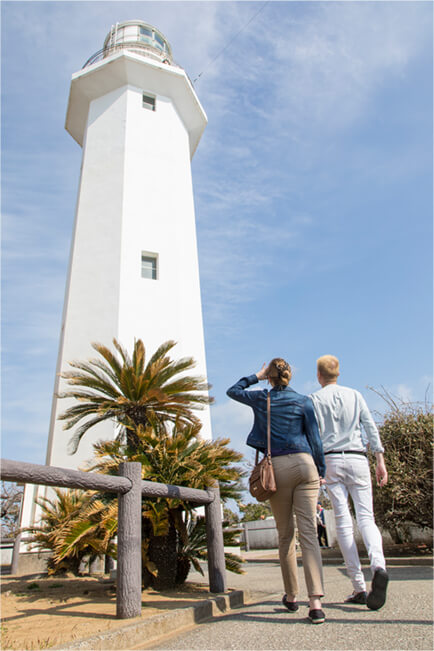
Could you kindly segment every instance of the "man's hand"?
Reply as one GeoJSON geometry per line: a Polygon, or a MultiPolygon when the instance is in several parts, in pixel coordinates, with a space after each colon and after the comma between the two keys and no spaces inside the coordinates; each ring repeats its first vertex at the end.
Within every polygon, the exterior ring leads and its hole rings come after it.
{"type": "Polygon", "coordinates": [[[266,364],[264,363],[260,371],[256,373],[256,375],[259,381],[267,379],[267,371],[268,369],[266,364]]]}
{"type": "Polygon", "coordinates": [[[385,465],[384,458],[382,453],[376,453],[377,464],[376,469],[376,474],[377,486],[382,487],[387,484],[388,480],[388,473],[385,465]]]}
{"type": "Polygon", "coordinates": [[[326,485],[326,479],[321,477],[320,478],[320,486],[326,485]]]}

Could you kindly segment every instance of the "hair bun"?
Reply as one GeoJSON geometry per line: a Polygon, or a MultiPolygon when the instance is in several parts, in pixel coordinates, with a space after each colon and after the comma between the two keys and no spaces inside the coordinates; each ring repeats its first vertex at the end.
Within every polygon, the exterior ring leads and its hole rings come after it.
{"type": "Polygon", "coordinates": [[[274,358],[270,363],[268,367],[268,376],[277,380],[276,384],[280,385],[287,386],[291,378],[292,374],[290,365],[282,358],[274,358]]]}

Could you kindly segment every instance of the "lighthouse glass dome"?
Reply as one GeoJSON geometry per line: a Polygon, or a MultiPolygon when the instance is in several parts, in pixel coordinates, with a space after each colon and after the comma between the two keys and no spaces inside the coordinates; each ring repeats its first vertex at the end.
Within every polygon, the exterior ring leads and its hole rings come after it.
{"type": "Polygon", "coordinates": [[[109,56],[119,49],[126,48],[133,51],[159,60],[168,63],[172,63],[172,51],[169,43],[162,33],[154,27],[142,21],[135,20],[118,23],[112,27],[104,42],[103,51],[103,57],[109,56]]]}

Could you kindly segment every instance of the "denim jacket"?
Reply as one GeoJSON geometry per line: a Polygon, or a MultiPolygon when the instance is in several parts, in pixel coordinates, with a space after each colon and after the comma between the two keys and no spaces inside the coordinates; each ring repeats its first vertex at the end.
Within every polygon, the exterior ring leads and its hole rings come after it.
{"type": "MultiPolygon", "coordinates": [[[[271,452],[276,451],[280,454],[287,450],[291,452],[305,452],[312,455],[320,476],[324,478],[326,473],[324,454],[312,401],[309,397],[297,393],[292,388],[279,386],[270,389],[271,419],[271,452]]],[[[247,438],[247,445],[265,452],[267,444],[267,390],[246,391],[246,388],[258,382],[257,376],[253,374],[242,378],[227,390],[227,396],[251,407],[254,413],[254,422],[253,427],[247,438]]]]}

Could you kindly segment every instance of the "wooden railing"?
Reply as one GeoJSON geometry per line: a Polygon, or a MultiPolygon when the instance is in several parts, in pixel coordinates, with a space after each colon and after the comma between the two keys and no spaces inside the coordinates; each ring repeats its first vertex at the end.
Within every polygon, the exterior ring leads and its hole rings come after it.
{"type": "MultiPolygon", "coordinates": [[[[205,506],[208,559],[208,570],[210,591],[217,593],[226,591],[225,563],[219,489],[217,485],[206,490],[202,490],[145,481],[141,480],[141,464],[137,462],[122,462],[119,467],[119,476],[106,475],[2,459],[0,469],[1,480],[41,485],[118,493],[118,535],[116,609],[116,617],[123,619],[137,617],[141,612],[142,570],[141,547],[141,497],[154,498],[162,497],[175,498],[205,506]]],[[[14,547],[13,566],[16,572],[19,544],[14,547]]]]}

